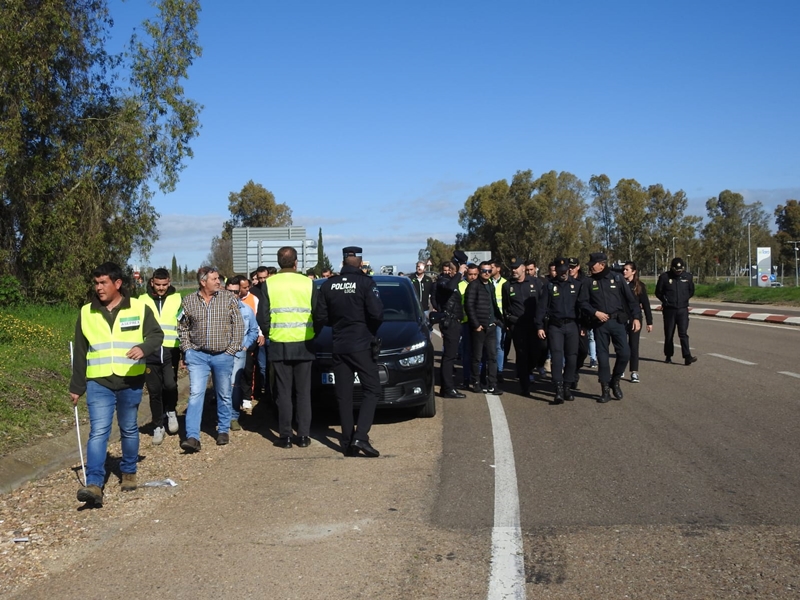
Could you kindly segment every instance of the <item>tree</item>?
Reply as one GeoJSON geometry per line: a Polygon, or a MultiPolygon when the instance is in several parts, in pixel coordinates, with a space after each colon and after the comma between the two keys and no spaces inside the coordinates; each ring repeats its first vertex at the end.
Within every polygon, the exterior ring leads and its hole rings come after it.
{"type": "Polygon", "coordinates": [[[589,187],[592,198],[592,206],[598,221],[597,231],[604,249],[607,253],[615,246],[616,230],[616,207],[614,195],[610,185],[610,179],[604,174],[592,176],[589,181],[589,187]]]}
{"type": "Polygon", "coordinates": [[[790,199],[783,205],[779,205],[775,210],[776,224],[778,228],[775,238],[777,249],[777,257],[781,264],[791,264],[794,271],[795,263],[795,259],[794,244],[787,243],[790,241],[800,241],[800,203],[794,199],[790,199]]]}
{"type": "Polygon", "coordinates": [[[455,244],[459,248],[473,250],[490,250],[495,253],[497,245],[497,235],[499,231],[498,218],[498,212],[504,204],[508,196],[509,188],[507,181],[503,179],[479,188],[466,200],[464,208],[459,211],[459,225],[466,231],[457,235],[455,244]]]}
{"type": "Polygon", "coordinates": [[[642,260],[645,256],[644,250],[649,232],[648,213],[648,198],[647,191],[634,179],[620,179],[614,189],[614,195],[616,202],[616,229],[618,233],[619,244],[614,250],[615,257],[626,260],[633,260],[639,264],[643,264],[642,260]]]}
{"type": "Polygon", "coordinates": [[[197,40],[198,0],[157,0],[157,18],[143,22],[141,35],[134,33],[126,50],[113,56],[104,48],[112,23],[106,0],[65,0],[61,2],[6,1],[0,14],[0,177],[0,271],[14,275],[27,287],[31,296],[80,302],[86,289],[76,281],[89,281],[89,273],[100,261],[113,260],[124,266],[134,250],[146,257],[156,236],[157,214],[150,203],[153,183],[165,193],[173,190],[186,158],[192,158],[190,143],[199,129],[199,105],[185,97],[181,82],[200,50],[197,40]],[[48,286],[32,284],[48,280],[48,286]]]}
{"type": "Polygon", "coordinates": [[[276,203],[274,195],[262,185],[249,180],[238,193],[232,192],[228,196],[231,219],[224,224],[224,236],[229,237],[234,227],[281,227],[292,226],[292,212],[288,205],[281,203],[276,203]]]}
{"type": "Polygon", "coordinates": [[[226,238],[220,235],[212,238],[211,249],[204,264],[206,266],[213,266],[217,268],[223,277],[229,277],[234,275],[232,248],[232,242],[231,238],[226,238]]]}
{"type": "Polygon", "coordinates": [[[443,262],[451,260],[453,256],[456,246],[451,244],[446,243],[434,238],[428,238],[426,248],[420,251],[419,256],[419,260],[425,261],[430,260],[432,264],[432,271],[437,272],[443,262]]]}
{"type": "MultiPolygon", "coordinates": [[[[643,248],[648,260],[643,264],[649,264],[649,256],[658,257],[658,272],[667,270],[672,254],[673,242],[687,243],[695,238],[697,229],[703,220],[699,217],[685,214],[688,204],[688,199],[682,189],[674,193],[664,188],[660,183],[648,186],[647,190],[650,233],[648,237],[648,242],[643,248]]],[[[676,245],[676,255],[682,246],[676,245]]]]}
{"type": "Polygon", "coordinates": [[[176,256],[173,253],[171,268],[171,277],[173,280],[177,280],[179,278],[180,272],[177,262],[176,256]]]}
{"type": "Polygon", "coordinates": [[[318,244],[317,251],[318,255],[317,260],[317,265],[314,267],[316,276],[321,276],[323,271],[332,269],[332,265],[328,257],[323,248],[322,228],[319,228],[318,237],[318,244]]]}

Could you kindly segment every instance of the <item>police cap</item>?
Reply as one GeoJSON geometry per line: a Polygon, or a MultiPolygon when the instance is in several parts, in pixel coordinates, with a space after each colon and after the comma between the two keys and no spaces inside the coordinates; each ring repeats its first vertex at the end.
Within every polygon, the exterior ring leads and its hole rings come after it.
{"type": "Polygon", "coordinates": [[[570,268],[574,268],[579,266],[580,264],[579,259],[576,257],[570,257],[567,259],[570,268]]]}
{"type": "Polygon", "coordinates": [[[343,259],[351,256],[361,256],[362,252],[362,247],[350,246],[342,248],[343,255],[343,259]]]}
{"type": "Polygon", "coordinates": [[[589,265],[590,267],[595,264],[602,262],[607,262],[607,255],[603,252],[595,252],[590,254],[589,259],[589,265]]]}
{"type": "Polygon", "coordinates": [[[671,269],[675,271],[681,271],[685,269],[685,265],[683,259],[678,257],[675,257],[671,262],[671,269]]]}
{"type": "Polygon", "coordinates": [[[515,269],[521,267],[521,266],[525,266],[526,262],[524,259],[518,258],[514,258],[509,264],[510,269],[515,269]]]}
{"type": "Polygon", "coordinates": [[[455,250],[453,256],[453,261],[458,265],[464,264],[468,263],[468,256],[464,251],[460,250],[455,250]]]}
{"type": "Polygon", "coordinates": [[[567,258],[559,257],[554,261],[557,275],[562,275],[568,272],[569,268],[569,261],[567,258]]]}

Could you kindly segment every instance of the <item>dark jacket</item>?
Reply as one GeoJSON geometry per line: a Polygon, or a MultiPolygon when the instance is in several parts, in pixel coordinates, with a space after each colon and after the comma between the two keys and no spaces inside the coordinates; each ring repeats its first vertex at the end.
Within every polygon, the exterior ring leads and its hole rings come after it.
{"type": "Polygon", "coordinates": [[[540,293],[535,322],[536,330],[544,329],[546,317],[553,324],[558,325],[569,322],[580,322],[580,300],[582,287],[580,282],[568,276],[567,280],[549,279],[540,293]]]}
{"type": "Polygon", "coordinates": [[[428,275],[424,275],[420,281],[415,272],[410,277],[418,300],[423,311],[429,310],[431,295],[434,286],[433,281],[428,275]]]}
{"type": "Polygon", "coordinates": [[[532,277],[527,277],[520,281],[507,281],[503,284],[502,291],[503,320],[505,325],[510,328],[515,326],[532,327],[535,318],[540,292],[543,286],[542,280],[532,277]]]}
{"type": "Polygon", "coordinates": [[[662,303],[662,307],[668,309],[687,308],[690,300],[693,296],[695,292],[695,287],[691,273],[684,272],[677,274],[670,270],[660,275],[656,285],[655,295],[662,303]]]}
{"type": "Polygon", "coordinates": [[[460,323],[464,315],[463,305],[458,285],[462,278],[461,272],[453,276],[442,274],[437,279],[431,299],[431,304],[435,310],[445,313],[453,319],[456,323],[460,323]]]}
{"type": "Polygon", "coordinates": [[[314,327],[317,332],[324,326],[331,326],[333,331],[332,340],[334,354],[344,354],[368,350],[375,339],[379,328],[383,320],[383,307],[375,281],[356,267],[345,265],[340,274],[326,279],[319,291],[313,311],[314,327]]]}
{"type": "Polygon", "coordinates": [[[502,324],[502,317],[496,300],[495,289],[491,282],[484,281],[479,277],[468,285],[466,291],[465,307],[469,325],[471,330],[477,330],[481,325],[484,329],[493,324],[502,324]]]}
{"type": "MultiPolygon", "coordinates": [[[[581,294],[580,307],[592,318],[596,312],[603,312],[623,323],[630,317],[641,321],[641,310],[638,302],[621,274],[606,268],[599,273],[588,276],[581,287],[581,294]]],[[[599,325],[596,320],[595,326],[599,325]]]]}
{"type": "Polygon", "coordinates": [[[646,287],[643,283],[640,283],[640,290],[639,294],[636,294],[635,289],[634,282],[632,281],[628,283],[631,290],[638,302],[644,313],[647,325],[653,325],[653,320],[651,307],[646,287]]]}

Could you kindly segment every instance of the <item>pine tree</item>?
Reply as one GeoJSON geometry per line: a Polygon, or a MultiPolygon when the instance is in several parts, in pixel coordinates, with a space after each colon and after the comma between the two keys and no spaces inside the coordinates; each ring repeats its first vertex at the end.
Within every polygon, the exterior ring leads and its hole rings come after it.
{"type": "Polygon", "coordinates": [[[171,276],[173,280],[177,280],[179,275],[180,275],[180,271],[177,262],[176,257],[173,253],[171,268],[171,276]]]}

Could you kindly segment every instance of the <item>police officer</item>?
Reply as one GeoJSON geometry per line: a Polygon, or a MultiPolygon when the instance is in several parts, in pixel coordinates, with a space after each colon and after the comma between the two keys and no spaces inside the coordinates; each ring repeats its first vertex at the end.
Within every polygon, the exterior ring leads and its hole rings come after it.
{"type": "Polygon", "coordinates": [[[455,384],[455,362],[459,346],[461,331],[461,322],[464,315],[459,284],[467,270],[468,256],[462,251],[456,250],[451,261],[446,261],[442,266],[442,272],[438,278],[434,290],[432,301],[436,310],[443,341],[443,348],[440,373],[441,387],[441,396],[447,398],[465,398],[466,396],[457,390],[455,384]]]}
{"type": "Polygon", "coordinates": [[[295,393],[297,429],[297,446],[306,448],[310,443],[311,405],[311,369],[315,354],[313,343],[314,334],[312,312],[317,291],[313,281],[297,272],[297,250],[290,245],[278,249],[277,259],[281,270],[264,282],[265,312],[270,315],[268,335],[270,342],[268,352],[275,376],[276,398],[278,412],[279,438],[275,445],[287,449],[292,447],[293,388],[295,393]]]}
{"type": "Polygon", "coordinates": [[[630,354],[627,338],[627,325],[629,317],[633,319],[632,330],[637,332],[641,326],[641,310],[637,301],[621,274],[608,268],[606,254],[602,252],[590,253],[589,268],[591,273],[581,288],[581,309],[594,319],[593,324],[599,367],[599,381],[601,385],[601,395],[597,402],[604,403],[611,399],[611,390],[617,400],[622,400],[623,394],[620,385],[620,380],[626,369],[630,354]],[[613,341],[616,357],[613,373],[610,368],[609,345],[613,341]]]}
{"type": "Polygon", "coordinates": [[[548,338],[551,355],[551,373],[555,394],[552,405],[562,404],[565,400],[574,401],[571,384],[575,381],[577,358],[580,334],[579,321],[579,300],[581,293],[581,284],[570,276],[568,259],[558,257],[555,261],[556,276],[555,280],[548,280],[542,289],[537,309],[535,325],[538,337],[543,340],[548,338]]]}
{"type": "Polygon", "coordinates": [[[380,344],[377,334],[383,319],[383,308],[378,289],[373,279],[360,270],[362,248],[351,246],[343,248],[343,266],[340,274],[326,279],[320,289],[313,316],[315,330],[319,331],[325,325],[331,326],[333,331],[333,369],[336,393],[342,429],[341,447],[345,456],[356,456],[360,451],[370,457],[379,457],[379,452],[369,442],[369,434],[381,389],[377,361],[380,344]],[[363,397],[359,413],[357,429],[353,424],[353,388],[356,372],[363,391],[363,397]]]}
{"type": "MultiPolygon", "coordinates": [[[[569,387],[573,390],[578,389],[578,385],[580,378],[580,369],[583,368],[586,359],[589,355],[589,321],[583,312],[579,310],[578,323],[580,332],[576,366],[575,378],[573,382],[569,387]]],[[[581,266],[578,257],[569,257],[567,259],[569,266],[569,276],[579,284],[582,284],[584,277],[581,271],[581,266]]]]}
{"type": "Polygon", "coordinates": [[[544,282],[536,277],[529,277],[526,273],[526,262],[520,259],[516,259],[510,263],[511,279],[503,284],[502,312],[508,338],[512,340],[515,348],[516,370],[522,396],[530,396],[530,380],[529,376],[531,369],[536,363],[541,352],[546,352],[546,342],[537,337],[535,327],[535,319],[539,294],[544,282]]]}
{"type": "Polygon", "coordinates": [[[684,362],[687,366],[697,361],[697,357],[691,355],[688,333],[689,314],[688,305],[695,292],[695,288],[692,275],[685,272],[685,264],[682,258],[677,257],[672,260],[670,270],[660,275],[656,286],[655,295],[662,303],[662,310],[665,336],[664,351],[666,363],[671,363],[674,350],[674,334],[677,327],[684,362]]]}

